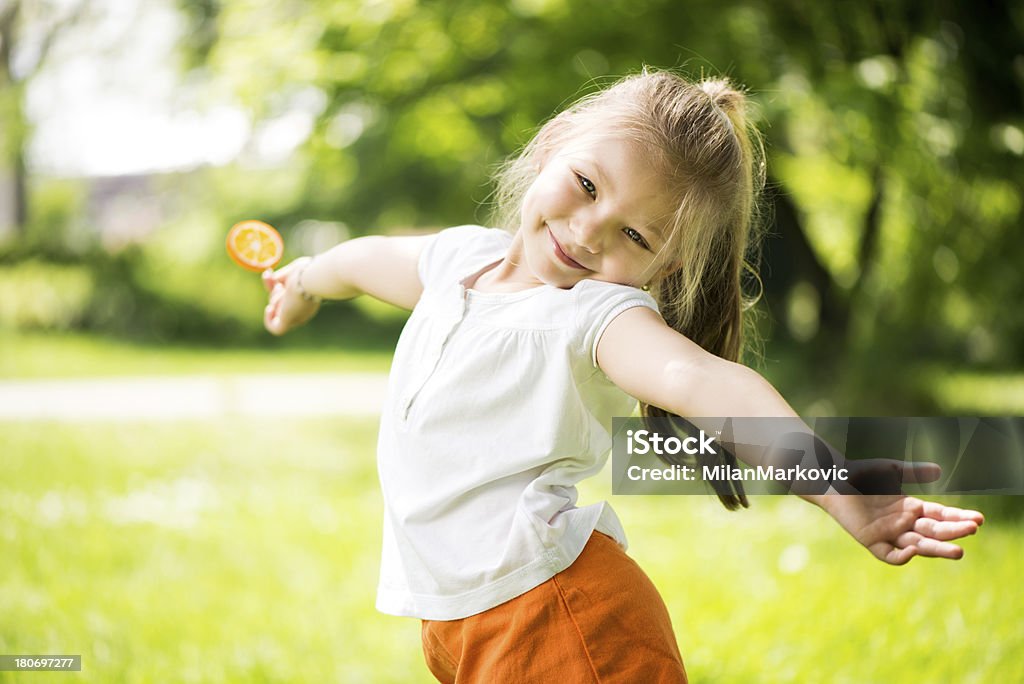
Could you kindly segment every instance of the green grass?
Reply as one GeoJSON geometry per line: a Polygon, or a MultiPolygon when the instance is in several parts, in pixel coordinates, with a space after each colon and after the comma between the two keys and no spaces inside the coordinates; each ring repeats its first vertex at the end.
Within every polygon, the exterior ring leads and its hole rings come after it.
{"type": "MultiPolygon", "coordinates": [[[[0,328],[0,379],[48,379],[53,378],[183,374],[226,375],[252,373],[301,373],[388,372],[394,347],[386,332],[376,331],[377,342],[359,338],[360,330],[350,330],[334,344],[324,329],[297,340],[290,336],[279,341],[268,337],[266,347],[225,347],[164,343],[138,343],[92,334],[71,332],[49,333],[18,331],[0,328]]],[[[968,371],[951,371],[923,365],[911,374],[919,390],[942,415],[1024,415],[1024,373],[968,371]]],[[[800,413],[807,415],[825,415],[837,412],[836,399],[806,377],[805,362],[784,349],[778,349],[759,363],[758,370],[777,386],[800,413]]],[[[360,308],[373,320],[395,322],[397,314],[385,305],[367,300],[360,308]]],[[[844,412],[877,415],[901,413],[888,409],[880,397],[872,400],[870,408],[844,412]]]]}
{"type": "MultiPolygon", "coordinates": [[[[236,419],[222,423],[0,424],[0,545],[0,653],[83,654],[81,675],[0,674],[0,682],[392,682],[404,684],[433,681],[421,661],[418,622],[376,614],[373,606],[380,543],[381,505],[374,464],[375,420],[255,421],[236,419]]],[[[757,498],[752,511],[727,513],[713,499],[700,497],[615,497],[614,504],[632,539],[631,551],[665,594],[692,680],[706,682],[983,682],[1024,680],[1024,598],[1019,591],[1021,522],[992,518],[977,537],[966,540],[967,558],[957,563],[916,559],[904,568],[887,567],[871,558],[818,511],[796,500],[757,498]]],[[[607,476],[586,485],[581,502],[609,497],[607,476]]]]}
{"type": "MultiPolygon", "coordinates": [[[[752,510],[729,513],[711,498],[651,497],[616,497],[615,505],[631,538],[631,551],[665,595],[691,679],[703,682],[979,682],[1024,680],[1024,627],[1019,618],[1024,602],[1018,588],[1021,565],[1019,548],[1024,536],[1020,521],[990,519],[977,536],[964,540],[965,558],[957,562],[918,558],[899,569],[876,561],[820,511],[797,499],[754,497],[752,510]]],[[[984,508],[984,498],[970,502],[984,508]]],[[[602,485],[594,494],[608,494],[602,485]]]]}
{"type": "Polygon", "coordinates": [[[165,344],[140,344],[80,333],[16,333],[0,330],[0,378],[16,379],[152,375],[318,372],[385,372],[389,369],[393,348],[355,349],[346,346],[309,348],[282,344],[265,348],[223,348],[208,346],[165,344]]]}
{"type": "MultiPolygon", "coordinates": [[[[0,487],[0,538],[5,549],[0,571],[0,653],[82,653],[84,682],[368,681],[405,683],[427,680],[418,650],[418,624],[376,614],[374,606],[381,507],[373,463],[374,422],[282,422],[268,432],[264,423],[243,421],[224,424],[95,425],[4,425],[4,479],[0,487]]],[[[0,681],[15,681],[14,675],[0,673],[0,681]]]]}

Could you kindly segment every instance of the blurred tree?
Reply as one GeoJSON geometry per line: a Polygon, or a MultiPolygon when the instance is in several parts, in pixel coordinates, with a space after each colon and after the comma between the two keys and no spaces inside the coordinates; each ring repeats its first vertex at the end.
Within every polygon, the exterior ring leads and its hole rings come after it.
{"type": "Polygon", "coordinates": [[[1024,297],[1024,281],[1016,269],[1024,257],[1020,234],[1024,157],[1024,7],[996,3],[820,2],[617,0],[597,5],[576,0],[453,0],[449,2],[298,0],[269,4],[185,2],[203,37],[198,49],[218,87],[232,90],[264,122],[286,121],[297,112],[311,120],[305,144],[292,160],[305,188],[278,218],[286,224],[305,216],[344,217],[356,233],[403,225],[443,225],[473,220],[492,165],[520,145],[556,108],[614,75],[636,71],[643,63],[682,67],[691,74],[727,72],[748,85],[762,108],[772,186],[769,196],[772,213],[765,268],[771,307],[783,324],[776,332],[869,385],[881,377],[899,383],[886,359],[1011,366],[1024,362],[1024,310],[1007,305],[1024,297]]]}
{"type": "Polygon", "coordinates": [[[9,220],[17,236],[24,234],[29,220],[28,189],[28,171],[25,159],[25,150],[30,137],[30,126],[25,115],[25,100],[28,84],[44,65],[55,44],[64,33],[77,25],[90,7],[90,0],[79,0],[71,2],[58,2],[43,0],[0,0],[0,130],[4,131],[0,143],[0,198],[7,196],[10,203],[9,216],[0,210],[0,231],[6,227],[2,223],[9,220]],[[2,187],[6,182],[10,189],[2,187]]]}
{"type": "Polygon", "coordinates": [[[799,232],[784,224],[800,219],[819,263],[795,277],[809,282],[820,295],[822,329],[831,339],[877,361],[879,348],[889,348],[894,358],[930,354],[977,363],[1019,364],[1024,350],[1016,342],[1024,328],[1020,313],[1004,305],[1024,295],[1024,282],[1013,266],[1024,258],[1019,235],[1024,144],[1024,63],[1020,48],[1024,17],[1007,6],[989,2],[967,8],[958,3],[864,3],[844,7],[841,17],[827,5],[794,1],[765,13],[768,32],[783,46],[790,63],[780,80],[791,103],[775,109],[772,123],[784,133],[775,137],[775,173],[785,191],[775,195],[781,230],[792,246],[800,246],[799,232]],[[812,182],[812,174],[836,179],[812,182]]]}

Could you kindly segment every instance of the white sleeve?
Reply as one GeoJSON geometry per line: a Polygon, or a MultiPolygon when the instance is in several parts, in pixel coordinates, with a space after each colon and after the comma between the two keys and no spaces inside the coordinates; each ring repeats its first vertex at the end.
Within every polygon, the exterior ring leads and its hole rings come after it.
{"type": "Polygon", "coordinates": [[[417,266],[418,277],[425,290],[431,281],[432,272],[431,265],[436,259],[435,253],[437,250],[437,246],[445,231],[442,231],[431,236],[419,255],[417,266]]]}
{"type": "Polygon", "coordinates": [[[656,301],[646,292],[637,288],[594,281],[583,281],[594,284],[586,287],[581,293],[578,309],[578,321],[581,333],[581,348],[590,358],[592,365],[596,368],[598,364],[596,355],[598,344],[609,324],[620,314],[628,309],[640,306],[647,307],[660,314],[656,301]]]}
{"type": "Polygon", "coordinates": [[[434,235],[421,252],[418,263],[418,274],[424,289],[439,285],[447,285],[452,278],[456,278],[463,268],[462,262],[471,257],[474,250],[479,248],[482,239],[493,231],[476,225],[464,225],[445,229],[434,235]]]}

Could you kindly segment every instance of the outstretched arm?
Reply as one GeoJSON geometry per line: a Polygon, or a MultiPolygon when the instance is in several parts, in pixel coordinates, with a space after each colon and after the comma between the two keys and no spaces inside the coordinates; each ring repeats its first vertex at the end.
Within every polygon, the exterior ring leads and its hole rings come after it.
{"type": "MultiPolygon", "coordinates": [[[[714,356],[667,326],[657,314],[644,307],[634,307],[617,316],[604,332],[597,349],[598,364],[608,377],[623,390],[642,401],[691,419],[699,426],[701,416],[784,417],[797,418],[795,411],[763,377],[747,367],[714,356]]],[[[963,550],[949,541],[975,533],[984,520],[982,514],[903,496],[828,495],[802,496],[824,509],[849,533],[879,559],[892,564],[904,564],[915,555],[960,559],[963,550]]]]}
{"type": "Polygon", "coordinates": [[[423,290],[418,274],[419,256],[431,235],[390,237],[369,236],[344,242],[318,256],[299,258],[277,271],[269,270],[263,273],[263,282],[270,296],[264,315],[264,325],[271,334],[280,335],[305,323],[316,314],[320,304],[314,299],[347,299],[366,294],[401,308],[413,309],[423,290]]]}

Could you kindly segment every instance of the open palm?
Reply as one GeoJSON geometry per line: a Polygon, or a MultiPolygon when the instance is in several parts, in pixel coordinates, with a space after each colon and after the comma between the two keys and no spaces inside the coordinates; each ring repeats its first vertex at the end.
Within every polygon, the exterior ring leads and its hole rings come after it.
{"type": "Polygon", "coordinates": [[[954,559],[963,557],[963,548],[949,542],[975,533],[985,519],[979,511],[962,509],[903,495],[825,495],[821,504],[846,531],[882,561],[895,565],[905,564],[916,555],[954,559]]]}

